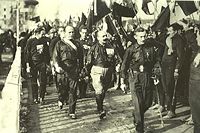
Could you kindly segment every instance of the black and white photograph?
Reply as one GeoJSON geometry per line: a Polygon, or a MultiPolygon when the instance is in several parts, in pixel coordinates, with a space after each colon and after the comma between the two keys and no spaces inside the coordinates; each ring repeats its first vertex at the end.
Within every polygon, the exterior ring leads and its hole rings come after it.
{"type": "Polygon", "coordinates": [[[0,0],[0,133],[200,133],[200,0],[0,0]]]}

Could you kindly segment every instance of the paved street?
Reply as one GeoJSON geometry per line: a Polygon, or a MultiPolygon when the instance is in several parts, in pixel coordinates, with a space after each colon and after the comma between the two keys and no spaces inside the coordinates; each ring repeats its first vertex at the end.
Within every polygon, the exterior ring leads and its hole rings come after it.
{"type": "MultiPolygon", "coordinates": [[[[105,107],[107,111],[107,117],[103,120],[99,120],[99,119],[96,113],[96,105],[93,92],[89,94],[89,98],[79,99],[77,103],[77,115],[78,119],[74,120],[69,119],[67,115],[68,106],[66,104],[62,110],[59,110],[57,104],[57,95],[56,90],[53,86],[47,88],[48,94],[45,99],[45,105],[38,105],[34,104],[30,106],[30,112],[28,116],[28,133],[47,133],[51,132],[60,133],[102,133],[100,132],[109,133],[134,133],[134,128],[133,123],[132,112],[133,108],[130,101],[131,97],[129,94],[125,95],[119,90],[109,90],[106,96],[105,103],[105,107]]],[[[165,124],[163,128],[160,127],[160,122],[159,117],[153,110],[149,110],[145,115],[145,125],[150,128],[152,133],[192,133],[193,126],[183,124],[180,120],[189,116],[189,107],[183,105],[178,102],[177,109],[177,117],[171,120],[165,120],[164,122],[165,124]]],[[[27,88],[23,88],[25,97],[27,93],[27,88]]],[[[23,99],[26,101],[26,98],[23,99]]]]}

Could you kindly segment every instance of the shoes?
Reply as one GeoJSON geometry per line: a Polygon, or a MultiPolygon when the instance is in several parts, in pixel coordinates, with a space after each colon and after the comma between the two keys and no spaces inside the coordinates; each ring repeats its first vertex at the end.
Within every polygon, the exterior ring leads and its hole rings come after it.
{"type": "Polygon", "coordinates": [[[60,101],[58,101],[58,105],[59,109],[62,109],[63,107],[63,103],[60,101]]]}
{"type": "Polygon", "coordinates": [[[189,125],[194,125],[194,123],[192,119],[188,121],[184,124],[189,125]]]}
{"type": "Polygon", "coordinates": [[[69,117],[72,119],[77,119],[77,118],[75,114],[69,114],[69,117]]]}
{"type": "Polygon", "coordinates": [[[188,119],[184,120],[187,122],[184,124],[189,125],[194,125],[193,119],[192,118],[192,114],[188,119]]]}
{"type": "Polygon", "coordinates": [[[99,113],[99,118],[102,119],[106,116],[106,111],[105,110],[99,113]]]}
{"type": "Polygon", "coordinates": [[[165,119],[171,119],[177,116],[176,115],[174,112],[169,111],[166,116],[162,117],[165,119]]]}

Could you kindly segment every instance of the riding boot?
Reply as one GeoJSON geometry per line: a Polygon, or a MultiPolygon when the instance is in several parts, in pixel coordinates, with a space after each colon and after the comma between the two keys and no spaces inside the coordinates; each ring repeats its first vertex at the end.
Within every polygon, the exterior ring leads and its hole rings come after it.
{"type": "Polygon", "coordinates": [[[102,112],[103,110],[102,99],[102,95],[100,94],[96,94],[96,98],[97,108],[98,113],[102,112]]]}

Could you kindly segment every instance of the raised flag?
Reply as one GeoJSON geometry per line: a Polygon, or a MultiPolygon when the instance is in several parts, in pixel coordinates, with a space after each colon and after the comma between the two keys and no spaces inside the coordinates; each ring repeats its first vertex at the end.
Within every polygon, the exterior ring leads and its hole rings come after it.
{"type": "Polygon", "coordinates": [[[176,1],[180,6],[182,9],[185,15],[187,16],[197,11],[198,10],[196,6],[194,1],[176,1]]]}
{"type": "Polygon", "coordinates": [[[78,26],[78,28],[82,26],[83,24],[85,27],[87,19],[84,13],[82,13],[81,20],[78,26]]]}
{"type": "Polygon", "coordinates": [[[166,26],[167,28],[170,24],[169,22],[170,16],[170,9],[168,5],[161,13],[158,17],[156,21],[154,23],[151,28],[152,28],[153,31],[158,31],[166,29],[166,26]]]}
{"type": "Polygon", "coordinates": [[[112,9],[113,7],[113,14],[114,16],[129,17],[136,17],[134,16],[138,13],[137,12],[136,10],[133,5],[133,8],[123,6],[115,2],[114,3],[112,9]]]}
{"type": "Polygon", "coordinates": [[[87,26],[90,32],[91,32],[92,28],[92,25],[94,25],[100,20],[104,17],[111,12],[110,8],[108,8],[108,7],[104,0],[94,0],[92,5],[90,11],[87,21],[87,26]]]}
{"type": "Polygon", "coordinates": [[[142,6],[142,10],[148,15],[149,15],[153,14],[151,13],[149,8],[149,4],[152,4],[152,1],[150,0],[143,0],[142,6]]]}

